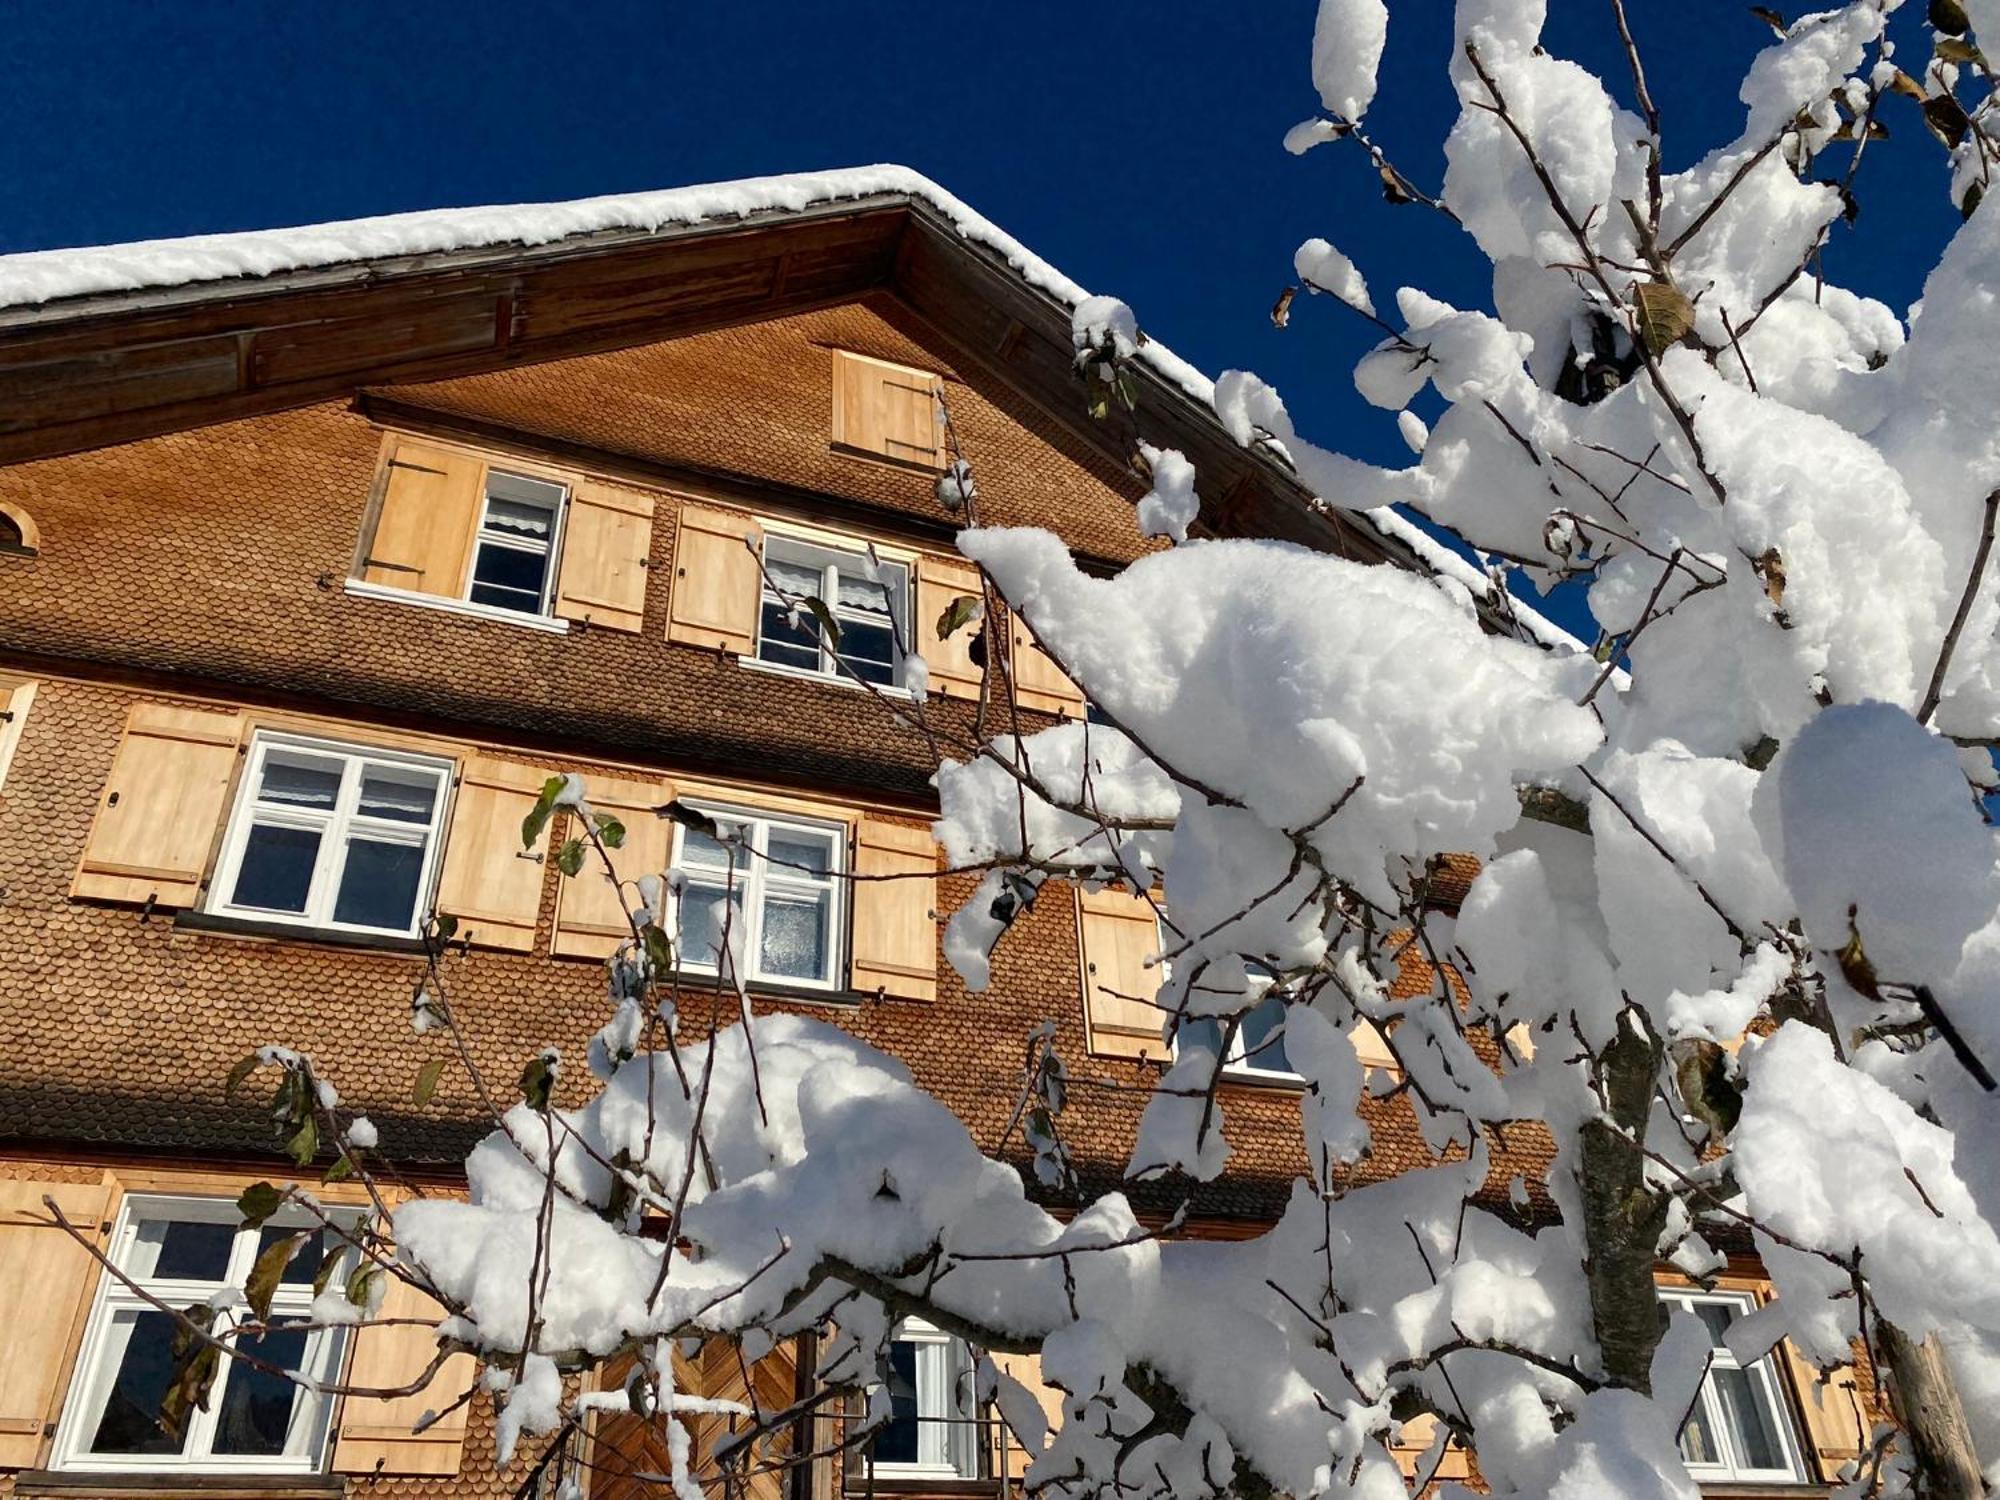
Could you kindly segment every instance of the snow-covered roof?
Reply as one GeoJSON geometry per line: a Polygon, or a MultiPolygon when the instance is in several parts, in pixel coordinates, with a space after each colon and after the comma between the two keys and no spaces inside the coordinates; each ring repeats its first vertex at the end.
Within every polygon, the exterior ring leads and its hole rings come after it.
{"type": "MultiPolygon", "coordinates": [[[[763,177],[552,203],[427,210],[314,225],[0,255],[0,309],[36,307],[73,298],[191,287],[400,258],[518,245],[532,247],[613,231],[645,232],[883,197],[905,197],[930,205],[964,238],[998,257],[1021,279],[1072,310],[1090,296],[1084,288],[925,175],[898,164],[763,177]]],[[[1391,509],[1363,512],[1381,534],[1407,547],[1434,570],[1483,593],[1486,581],[1476,568],[1391,509]]],[[[1154,338],[1137,350],[1140,361],[1206,409],[1213,405],[1214,382],[1154,338]]],[[[1525,625],[1546,645],[1576,645],[1569,633],[1518,601],[1515,610],[1525,625]]]]}

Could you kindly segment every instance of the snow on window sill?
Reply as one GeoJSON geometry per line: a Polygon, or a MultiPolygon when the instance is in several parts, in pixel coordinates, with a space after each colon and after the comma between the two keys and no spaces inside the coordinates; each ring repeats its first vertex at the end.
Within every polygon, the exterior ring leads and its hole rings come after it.
{"type": "Polygon", "coordinates": [[[848,676],[817,672],[766,661],[751,655],[739,655],[736,659],[739,665],[756,672],[839,687],[852,691],[871,691],[886,698],[906,702],[914,702],[916,696],[904,685],[865,685],[848,676]]]}
{"type": "Polygon", "coordinates": [[[404,604],[506,624],[547,633],[569,634],[572,623],[565,619],[529,614],[496,606],[409,590],[350,577],[345,582],[345,592],[352,596],[404,604]]]}

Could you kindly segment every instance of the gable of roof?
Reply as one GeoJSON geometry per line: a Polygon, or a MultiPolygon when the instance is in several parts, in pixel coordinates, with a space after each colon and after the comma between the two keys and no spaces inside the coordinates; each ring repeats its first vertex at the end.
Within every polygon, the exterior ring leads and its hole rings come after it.
{"type": "MultiPolygon", "coordinates": [[[[553,203],[423,211],[320,225],[0,256],[0,464],[44,457],[303,404],[369,385],[445,378],[632,344],[828,304],[884,287],[1071,429],[1123,462],[1131,435],[1088,420],[1071,382],[1069,316],[1089,293],[935,182],[904,166],[880,165],[553,203]]],[[[1139,435],[1185,452],[1196,466],[1206,528],[1223,534],[1249,532],[1454,577],[1483,593],[1479,571],[1386,507],[1360,517],[1319,504],[1273,456],[1240,448],[1213,417],[1213,382],[1157,340],[1139,348],[1139,435]]],[[[1521,622],[1547,645],[1575,644],[1560,628],[1518,605],[1521,622]]]]}

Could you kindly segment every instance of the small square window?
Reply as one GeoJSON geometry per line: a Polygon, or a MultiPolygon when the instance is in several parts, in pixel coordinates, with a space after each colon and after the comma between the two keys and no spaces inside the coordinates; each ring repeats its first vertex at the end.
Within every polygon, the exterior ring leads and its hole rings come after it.
{"type": "Polygon", "coordinates": [[[258,735],[253,741],[206,908],[215,914],[334,930],[413,936],[418,927],[436,864],[451,767],[448,762],[393,752],[378,752],[282,735],[258,735]]]}
{"type": "MultiPolygon", "coordinates": [[[[1297,1082],[1299,1076],[1285,1051],[1285,1001],[1275,994],[1261,1001],[1246,1014],[1234,1033],[1224,1065],[1225,1074],[1297,1082]]],[[[1180,1024],[1177,1040],[1179,1045],[1199,1045],[1213,1052],[1220,1049],[1224,1025],[1217,1019],[1189,1017],[1180,1024]]]]}
{"type": "Polygon", "coordinates": [[[782,820],[726,809],[707,808],[717,827],[718,838],[684,827],[675,863],[683,881],[679,902],[678,950],[683,968],[715,973],[726,941],[742,953],[745,980],[833,989],[842,982],[844,829],[837,826],[782,820]]]}
{"type": "Polygon", "coordinates": [[[901,563],[877,561],[858,551],[840,550],[768,534],[764,546],[764,570],[756,658],[770,665],[812,675],[862,681],[882,688],[902,685],[909,585],[908,568],[901,563]],[[805,600],[818,599],[830,612],[840,633],[837,647],[805,600]]]}
{"type": "MultiPolygon", "coordinates": [[[[250,1345],[264,1367],[225,1357],[204,1408],[196,1407],[178,1428],[162,1419],[162,1399],[171,1382],[177,1322],[115,1276],[105,1275],[98,1291],[57,1436],[55,1463],[62,1469],[111,1471],[312,1472],[322,1465],[331,1403],[316,1391],[337,1370],[342,1340],[339,1329],[274,1328],[250,1345]]],[[[128,1198],[109,1247],[110,1258],[137,1287],[172,1306],[209,1303],[219,1307],[222,1328],[248,1315],[239,1291],[260,1253],[283,1236],[318,1229],[290,1261],[272,1300],[270,1322],[303,1321],[309,1313],[313,1280],[327,1256],[353,1253],[301,1211],[287,1210],[258,1228],[242,1228],[239,1209],[226,1199],[128,1198]]]]}
{"type": "Polygon", "coordinates": [[[467,596],[471,602],[528,614],[548,614],[554,580],[555,547],[565,490],[561,485],[491,469],[487,475],[483,505],[475,540],[467,596]]]}

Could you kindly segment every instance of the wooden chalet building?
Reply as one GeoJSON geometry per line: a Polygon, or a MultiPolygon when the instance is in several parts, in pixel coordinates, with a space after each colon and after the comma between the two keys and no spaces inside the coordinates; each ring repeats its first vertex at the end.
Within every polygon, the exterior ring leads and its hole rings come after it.
{"type": "MultiPolygon", "coordinates": [[[[233,1207],[249,1183],[303,1176],[277,1151],[261,1093],[225,1096],[230,1067],[262,1043],[295,1045],[372,1121],[407,1190],[452,1191],[488,1118],[456,1064],[421,1106],[412,1082],[450,1043],[410,1026],[410,994],[427,961],[416,933],[434,908],[460,924],[445,976],[483,1072],[506,1083],[546,1044],[576,1059],[607,1016],[602,963],[623,925],[601,882],[560,879],[542,850],[520,853],[519,823],[547,773],[584,773],[598,805],[628,812],[627,874],[678,865],[699,897],[704,850],[649,810],[676,796],[790,851],[790,864],[749,877],[758,1005],[823,1013],[900,1058],[988,1144],[999,1140],[1018,1089],[1026,1033],[1049,1018],[1076,1070],[1138,1083],[1159,1066],[1158,1020],[1120,996],[1145,990],[1151,923],[1118,898],[1047,892],[1000,950],[990,991],[969,997],[941,957],[933,912],[963,899],[970,881],[843,883],[840,873],[935,868],[930,755],[765,601],[757,562],[834,603],[854,670],[906,693],[891,615],[928,660],[931,713],[964,728],[979,708],[983,674],[966,637],[935,641],[937,614],[968,580],[937,493],[939,392],[977,476],[986,521],[1049,526],[1094,567],[1114,570],[1143,552],[1124,455],[1133,432],[1188,453],[1202,479],[1203,524],[1424,567],[1421,539],[1319,511],[1279,465],[1232,444],[1205,403],[1202,380],[1151,345],[1132,416],[1093,423],[1071,373],[1070,311],[1082,291],[922,177],[883,168],[528,209],[459,211],[302,230],[0,258],[0,1219],[0,1494],[474,1495],[553,1492],[532,1451],[496,1473],[484,1396],[420,1435],[411,1426],[443,1396],[338,1400],[236,1367],[178,1435],[159,1424],[169,1321],[46,1218],[45,1194],[139,1285],[179,1307],[241,1281],[260,1245],[233,1207]]],[[[963,1348],[916,1327],[897,1348],[904,1409],[867,1460],[803,1471],[791,1493],[998,1494],[1022,1467],[962,1396],[963,1348]]],[[[1721,1488],[1819,1485],[1860,1441],[1781,1358],[1716,1375],[1696,1440],[1721,1488]]],[[[1193,1233],[1248,1234],[1271,1216],[1301,1163],[1296,1099],[1276,1054],[1255,1054],[1231,1103],[1232,1173],[1194,1198],[1193,1233]]],[[[324,1379],[391,1387],[429,1362],[429,1330],[398,1326],[267,1339],[263,1354],[324,1379]]],[[[1138,1098],[1094,1091],[1069,1120],[1085,1173],[1114,1179],[1130,1150],[1138,1098]]],[[[1083,711],[1078,691],[1016,631],[989,626],[981,650],[1008,653],[1028,723],[1083,711]]],[[[607,1427],[575,1445],[591,1496],[631,1495],[665,1461],[607,1427]]],[[[1377,1104],[1375,1173],[1425,1160],[1403,1106],[1377,1104]]],[[[759,1399],[782,1402],[813,1375],[782,1352],[757,1367],[759,1399]]],[[[1702,1304],[1719,1323],[1758,1295],[1750,1278],[1702,1304]]],[[[313,1257],[301,1256],[276,1306],[302,1307],[313,1257]]],[[[591,1080],[576,1066],[557,1099],[577,1103],[591,1080]]],[[[463,1356],[444,1375],[446,1396],[472,1378],[463,1356]]],[[[734,1366],[699,1377],[741,1391],[734,1366]]]]}

